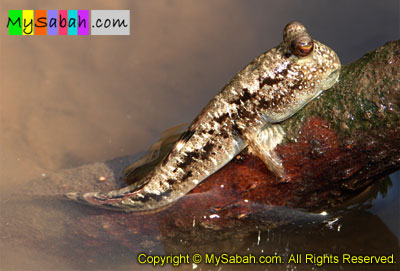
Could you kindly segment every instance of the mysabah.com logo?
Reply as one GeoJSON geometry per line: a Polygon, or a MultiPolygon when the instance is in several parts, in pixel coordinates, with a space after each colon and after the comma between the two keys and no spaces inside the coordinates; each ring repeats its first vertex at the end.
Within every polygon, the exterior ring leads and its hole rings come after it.
{"type": "Polygon", "coordinates": [[[8,31],[9,35],[130,35],[130,10],[9,10],[9,15],[7,23],[8,31]]]}

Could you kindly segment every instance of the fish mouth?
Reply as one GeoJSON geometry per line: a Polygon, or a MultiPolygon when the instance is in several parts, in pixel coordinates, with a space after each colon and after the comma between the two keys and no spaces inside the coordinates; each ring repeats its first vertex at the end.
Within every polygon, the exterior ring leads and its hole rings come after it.
{"type": "Polygon", "coordinates": [[[328,76],[328,80],[335,81],[338,79],[340,72],[340,68],[337,69],[329,74],[328,76]]]}
{"type": "Polygon", "coordinates": [[[319,96],[322,92],[334,86],[338,81],[338,80],[340,73],[340,67],[329,74],[319,87],[319,91],[310,99],[312,100],[319,96]]]}
{"type": "Polygon", "coordinates": [[[326,90],[334,86],[338,81],[340,73],[340,67],[329,74],[324,81],[321,87],[321,90],[326,90]]]}

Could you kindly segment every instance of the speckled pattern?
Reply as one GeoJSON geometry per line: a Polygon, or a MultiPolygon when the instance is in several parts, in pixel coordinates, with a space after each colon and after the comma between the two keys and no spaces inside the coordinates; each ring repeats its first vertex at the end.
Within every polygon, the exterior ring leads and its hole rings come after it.
{"type": "Polygon", "coordinates": [[[162,162],[142,180],[124,188],[106,193],[97,192],[81,194],[68,192],[67,197],[81,202],[106,208],[128,212],[135,211],[145,211],[162,207],[175,201],[190,191],[199,183],[225,165],[248,145],[276,175],[283,176],[284,172],[279,159],[274,153],[275,146],[279,144],[284,136],[283,132],[278,123],[290,117],[323,91],[334,85],[338,79],[340,68],[340,62],[335,52],[319,42],[311,39],[304,26],[297,22],[293,22],[284,27],[283,40],[279,45],[256,58],[235,76],[209,103],[196,118],[162,162]]]}

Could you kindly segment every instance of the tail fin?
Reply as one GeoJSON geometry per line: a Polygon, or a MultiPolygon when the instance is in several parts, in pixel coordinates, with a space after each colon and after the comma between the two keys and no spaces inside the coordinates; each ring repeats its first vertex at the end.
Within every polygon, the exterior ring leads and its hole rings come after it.
{"type": "MultiPolygon", "coordinates": [[[[97,206],[101,208],[119,211],[129,212],[136,211],[135,204],[127,204],[123,201],[129,198],[132,203],[135,201],[141,202],[141,197],[143,197],[141,193],[143,187],[147,182],[142,181],[118,190],[114,190],[106,193],[94,192],[85,193],[73,192],[65,194],[66,197],[74,201],[86,204],[88,205],[97,206]]],[[[140,209],[140,206],[136,206],[140,209]]]]}

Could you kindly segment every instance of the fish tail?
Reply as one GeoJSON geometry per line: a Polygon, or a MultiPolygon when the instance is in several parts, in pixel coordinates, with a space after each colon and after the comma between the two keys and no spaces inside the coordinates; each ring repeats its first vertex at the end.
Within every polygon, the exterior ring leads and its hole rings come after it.
{"type": "Polygon", "coordinates": [[[100,207],[105,209],[109,209],[123,211],[127,212],[136,211],[136,209],[140,209],[144,201],[142,192],[144,187],[149,181],[145,179],[120,189],[107,192],[90,192],[86,193],[72,192],[65,194],[65,197],[76,202],[83,203],[88,205],[100,207]],[[127,205],[127,203],[123,201],[128,199],[132,203],[127,205]]]}

